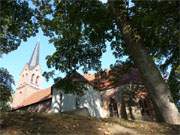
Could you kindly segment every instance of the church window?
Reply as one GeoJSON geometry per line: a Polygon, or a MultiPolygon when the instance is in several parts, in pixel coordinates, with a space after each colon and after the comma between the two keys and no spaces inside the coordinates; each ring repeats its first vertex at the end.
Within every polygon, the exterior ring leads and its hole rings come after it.
{"type": "Polygon", "coordinates": [[[36,84],[38,84],[39,78],[39,76],[37,76],[36,79],[36,84]]]}
{"type": "Polygon", "coordinates": [[[29,76],[28,78],[28,73],[24,74],[27,75],[25,77],[27,78],[25,78],[27,82],[28,80],[29,76]]]}
{"type": "Polygon", "coordinates": [[[35,75],[36,74],[32,74],[31,81],[32,82],[33,82],[35,75]]]}

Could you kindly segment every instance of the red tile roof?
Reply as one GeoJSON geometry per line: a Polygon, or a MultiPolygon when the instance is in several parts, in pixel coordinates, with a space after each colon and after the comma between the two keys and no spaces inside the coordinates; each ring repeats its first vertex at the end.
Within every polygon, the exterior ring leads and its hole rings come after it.
{"type": "Polygon", "coordinates": [[[16,109],[30,105],[36,103],[49,99],[52,97],[51,92],[51,88],[46,88],[48,89],[37,90],[37,92],[36,92],[31,95],[26,99],[17,107],[14,109],[16,109]]]}
{"type": "Polygon", "coordinates": [[[132,68],[126,72],[125,71],[121,71],[123,70],[122,67],[117,68],[112,70],[103,71],[96,74],[85,74],[84,77],[85,78],[89,81],[92,85],[100,90],[105,90],[115,88],[121,85],[123,85],[131,82],[134,83],[142,83],[139,71],[135,68],[132,68]]]}

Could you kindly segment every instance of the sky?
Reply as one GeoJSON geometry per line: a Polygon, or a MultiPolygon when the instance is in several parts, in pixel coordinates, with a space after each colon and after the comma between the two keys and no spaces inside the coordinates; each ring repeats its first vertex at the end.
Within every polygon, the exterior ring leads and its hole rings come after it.
{"type": "MultiPolygon", "coordinates": [[[[52,69],[48,69],[47,65],[46,64],[46,59],[45,59],[47,55],[52,55],[55,50],[55,49],[52,43],[51,45],[48,40],[50,39],[42,34],[44,33],[40,30],[39,33],[37,33],[35,37],[30,37],[26,42],[22,42],[18,49],[7,54],[4,54],[2,58],[0,58],[0,67],[6,68],[9,72],[14,78],[15,82],[15,84],[13,87],[14,91],[16,89],[16,85],[18,84],[20,72],[21,72],[25,64],[28,63],[35,47],[36,44],[39,40],[40,44],[40,58],[39,62],[41,67],[42,73],[46,71],[50,71],[52,69]]],[[[108,46],[107,51],[105,54],[104,53],[101,59],[102,61],[102,67],[103,69],[108,68],[110,64],[114,64],[115,63],[115,59],[110,48],[108,46]]],[[[44,80],[41,87],[44,88],[46,88],[52,85],[53,83],[53,79],[51,79],[47,82],[45,78],[44,80]]]]}

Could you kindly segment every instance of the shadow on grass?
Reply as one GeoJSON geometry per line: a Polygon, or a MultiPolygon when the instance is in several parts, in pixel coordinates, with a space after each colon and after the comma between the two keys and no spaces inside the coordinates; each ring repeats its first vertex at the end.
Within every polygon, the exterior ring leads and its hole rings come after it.
{"type": "MultiPolygon", "coordinates": [[[[36,113],[18,113],[14,112],[12,113],[4,113],[1,115],[1,119],[3,119],[3,124],[1,128],[1,132],[3,133],[3,131],[6,132],[10,129],[16,131],[18,135],[21,134],[32,134],[32,135],[37,134],[41,134],[43,135],[50,134],[57,135],[55,134],[66,135],[72,134],[75,135],[87,135],[85,134],[92,135],[97,135],[104,134],[96,128],[100,127],[99,126],[99,123],[94,121],[88,121],[88,118],[68,115],[62,114],[56,114],[50,115],[52,114],[36,113]]],[[[12,132],[11,135],[13,135],[12,132]]]]}
{"type": "Polygon", "coordinates": [[[115,123],[122,126],[126,128],[133,129],[137,131],[141,134],[155,134],[172,135],[180,135],[180,125],[173,125],[165,123],[150,122],[146,121],[139,121],[127,120],[121,119],[110,118],[102,120],[105,122],[110,121],[113,123],[115,123]]]}
{"type": "MultiPolygon", "coordinates": [[[[84,117],[77,116],[73,115],[62,114],[58,114],[36,113],[22,113],[13,112],[9,113],[1,113],[0,116],[0,120],[4,121],[0,125],[1,125],[0,134],[3,135],[19,135],[23,134],[32,135],[38,135],[36,134],[43,135],[103,135],[108,133],[107,126],[116,124],[129,129],[133,129],[139,134],[155,134],[174,135],[178,135],[180,132],[180,126],[176,125],[172,125],[161,123],[150,122],[138,121],[128,121],[120,119],[108,118],[110,119],[100,119],[84,117]],[[107,123],[109,124],[104,124],[107,123]]],[[[122,129],[122,130],[116,130],[119,132],[116,134],[122,135],[122,133],[123,128],[122,129]]]]}

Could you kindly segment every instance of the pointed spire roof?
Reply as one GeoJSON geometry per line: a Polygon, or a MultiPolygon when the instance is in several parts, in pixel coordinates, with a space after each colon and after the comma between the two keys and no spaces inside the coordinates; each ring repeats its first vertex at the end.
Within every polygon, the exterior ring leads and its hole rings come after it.
{"type": "Polygon", "coordinates": [[[30,69],[32,69],[38,65],[39,63],[39,56],[40,48],[40,44],[41,43],[37,42],[36,47],[35,47],[32,55],[30,60],[28,64],[30,69]]]}

